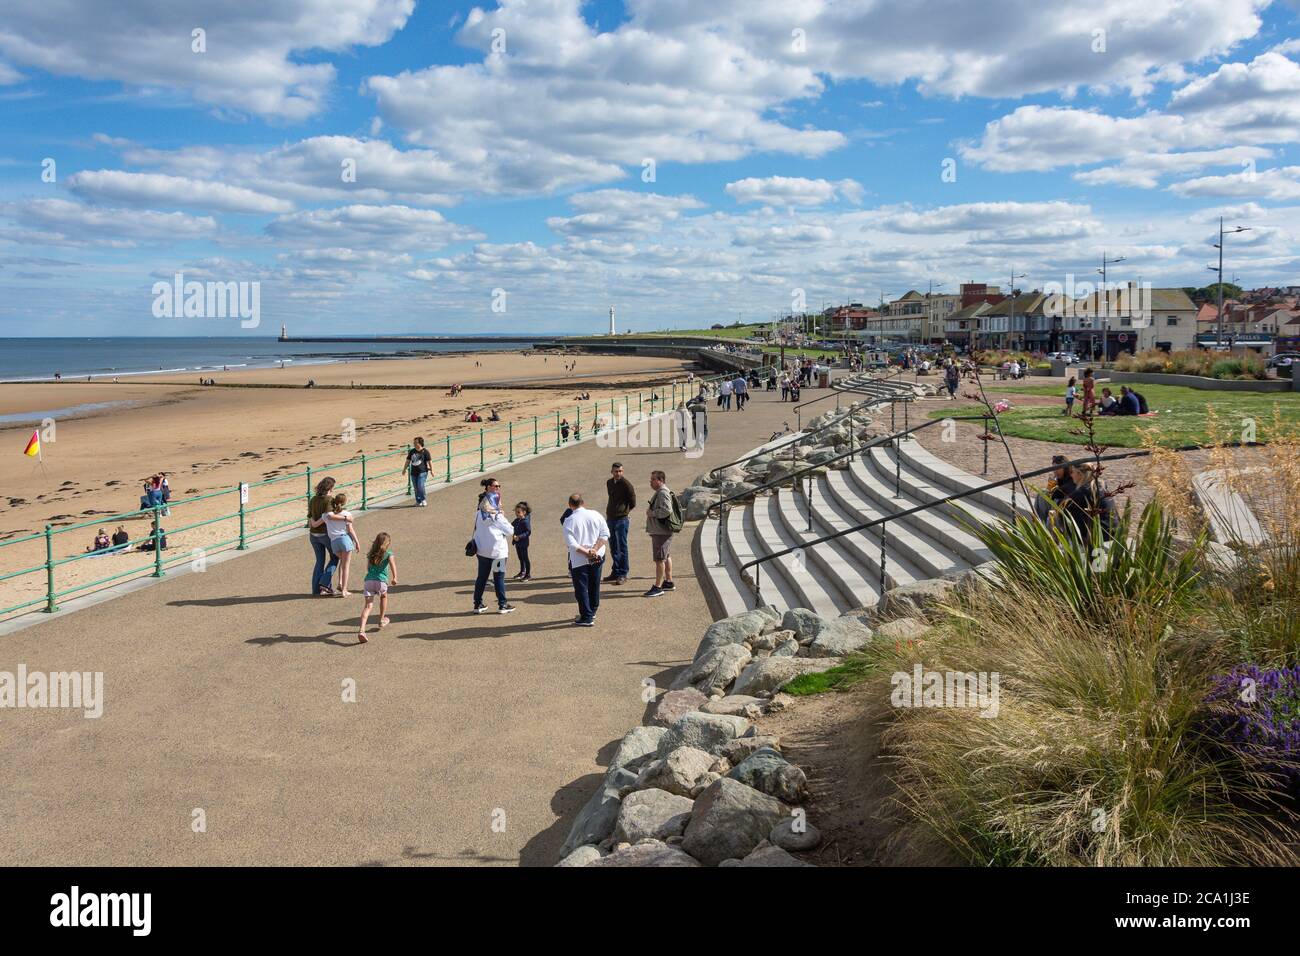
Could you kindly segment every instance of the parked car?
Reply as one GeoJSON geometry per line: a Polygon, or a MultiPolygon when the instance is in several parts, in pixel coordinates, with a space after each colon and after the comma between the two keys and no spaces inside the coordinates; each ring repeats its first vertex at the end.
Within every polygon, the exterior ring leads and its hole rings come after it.
{"type": "Polygon", "coordinates": [[[1288,368],[1293,362],[1300,361],[1300,352],[1281,352],[1267,359],[1266,366],[1272,368],[1288,368]]]}

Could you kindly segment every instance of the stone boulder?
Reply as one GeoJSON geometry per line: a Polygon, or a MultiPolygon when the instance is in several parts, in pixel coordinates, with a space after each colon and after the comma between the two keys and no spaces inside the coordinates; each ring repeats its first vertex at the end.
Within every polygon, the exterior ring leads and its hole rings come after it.
{"type": "Polygon", "coordinates": [[[608,866],[613,867],[699,867],[700,862],[682,850],[658,840],[647,840],[640,843],[620,848],[609,855],[586,864],[592,867],[608,866]]]}
{"type": "Polygon", "coordinates": [[[663,758],[654,761],[646,766],[637,777],[636,786],[638,790],[654,788],[680,796],[689,797],[703,778],[709,774],[717,759],[707,752],[693,747],[679,747],[663,758]]]}
{"type": "Polygon", "coordinates": [[[732,695],[716,700],[711,700],[702,705],[700,709],[706,713],[727,715],[744,717],[751,720],[762,714],[766,701],[761,698],[744,695],[732,695]]]}
{"type": "Polygon", "coordinates": [[[623,787],[635,784],[637,776],[619,767],[613,767],[608,773],[606,778],[579,812],[559,853],[563,859],[583,845],[601,843],[612,835],[616,824],[620,806],[619,792],[623,787]]]}
{"type": "Polygon", "coordinates": [[[710,714],[699,712],[691,712],[682,716],[661,738],[658,753],[659,757],[665,757],[678,747],[689,746],[717,755],[719,747],[728,741],[745,734],[752,727],[749,721],[740,717],[710,714]]]}
{"type": "Polygon", "coordinates": [[[608,854],[595,845],[584,845],[576,849],[555,865],[559,867],[578,867],[585,866],[608,854]]]}
{"type": "Polygon", "coordinates": [[[780,657],[793,657],[797,656],[800,649],[798,642],[794,638],[789,638],[779,644],[771,651],[771,656],[780,657]]]}
{"type": "Polygon", "coordinates": [[[761,749],[768,748],[780,752],[780,741],[776,735],[762,734],[753,736],[737,738],[722,745],[719,750],[719,757],[734,765],[738,765],[754,753],[761,749]]]}
{"type": "Polygon", "coordinates": [[[890,589],[881,595],[876,611],[882,618],[893,618],[908,616],[926,618],[929,612],[940,604],[951,600],[957,587],[956,582],[946,579],[928,579],[890,589]]]}
{"type": "Polygon", "coordinates": [[[766,839],[771,830],[787,813],[783,804],[777,799],[724,776],[702,792],[694,804],[681,846],[684,851],[706,865],[716,865],[727,859],[744,857],[766,839]]]}
{"type": "Polygon", "coordinates": [[[821,841],[821,833],[805,820],[801,823],[792,815],[774,826],[768,838],[771,843],[788,851],[804,851],[814,849],[821,841]]]}
{"type": "Polygon", "coordinates": [[[685,520],[701,520],[705,518],[709,508],[719,503],[721,496],[716,489],[712,489],[704,486],[693,486],[685,490],[682,496],[682,503],[685,520]]]}
{"type": "Polygon", "coordinates": [[[759,609],[747,611],[716,621],[707,628],[694,656],[694,660],[698,660],[703,656],[716,648],[729,644],[741,644],[760,634],[778,629],[777,623],[766,610],[759,609]]]}
{"type": "Polygon", "coordinates": [[[610,769],[622,767],[647,754],[653,754],[657,752],[660,741],[668,733],[665,727],[638,726],[630,731],[622,738],[610,763],[610,769]]]}
{"type": "Polygon", "coordinates": [[[807,608],[793,608],[786,611],[782,618],[781,625],[782,629],[791,631],[800,644],[809,644],[824,629],[830,625],[829,621],[807,608]]]}
{"type": "Polygon", "coordinates": [[[780,656],[772,656],[754,661],[740,674],[732,688],[732,695],[739,694],[762,697],[771,695],[795,678],[803,674],[823,671],[835,666],[839,662],[830,658],[815,659],[780,656]]]}
{"type": "Polygon", "coordinates": [[[830,622],[828,627],[822,630],[807,647],[807,656],[812,658],[843,657],[863,647],[871,641],[873,634],[872,630],[860,622],[850,618],[840,618],[830,622]]]}
{"type": "Polygon", "coordinates": [[[813,865],[797,859],[781,847],[768,844],[760,845],[744,858],[738,865],[742,867],[808,867],[813,865]]]}
{"type": "MultiPolygon", "coordinates": [[[[708,696],[694,687],[687,687],[682,689],[666,691],[660,698],[650,721],[652,725],[668,728],[685,713],[698,710],[709,700],[708,696]]],[[[657,751],[658,742],[656,740],[655,747],[657,751]]]]}
{"type": "Polygon", "coordinates": [[[670,687],[675,691],[692,685],[706,695],[724,691],[750,662],[752,654],[744,644],[726,644],[710,651],[698,658],[675,678],[670,687]]]}
{"type": "Polygon", "coordinates": [[[682,835],[689,820],[693,803],[691,799],[659,789],[651,788],[630,793],[622,800],[614,832],[615,843],[635,843],[648,838],[663,840],[682,835]]]}
{"type": "Polygon", "coordinates": [[[791,804],[797,804],[803,801],[807,788],[807,780],[803,771],[787,761],[775,749],[763,748],[756,751],[729,772],[728,777],[791,804]]]}

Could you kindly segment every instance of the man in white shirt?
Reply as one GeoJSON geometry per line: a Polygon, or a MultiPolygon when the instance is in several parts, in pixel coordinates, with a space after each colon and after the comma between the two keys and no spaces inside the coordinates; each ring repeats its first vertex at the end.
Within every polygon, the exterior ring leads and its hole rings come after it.
{"type": "Polygon", "coordinates": [[[593,626],[600,602],[601,570],[610,533],[605,517],[596,511],[584,507],[582,494],[573,493],[568,500],[572,512],[563,524],[565,539],[569,552],[569,565],[579,612],[574,624],[585,627],[593,626]]]}
{"type": "Polygon", "coordinates": [[[719,407],[725,410],[729,410],[731,406],[731,398],[733,390],[733,385],[731,380],[724,380],[720,386],[718,399],[719,407]]]}

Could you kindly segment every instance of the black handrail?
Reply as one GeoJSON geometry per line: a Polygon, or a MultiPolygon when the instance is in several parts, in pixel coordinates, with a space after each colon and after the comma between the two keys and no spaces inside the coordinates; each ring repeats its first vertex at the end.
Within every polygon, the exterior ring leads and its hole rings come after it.
{"type": "MultiPolygon", "coordinates": [[[[1073,465],[1148,456],[1152,451],[1144,450],[1101,456],[1088,456],[1058,464],[1054,464],[1029,472],[1025,472],[951,495],[825,535],[817,539],[771,553],[742,564],[738,570],[742,575],[745,570],[808,548],[880,525],[887,525],[889,521],[903,519],[920,512],[957,501],[991,489],[1058,470],[1073,465]]],[[[883,560],[885,533],[882,529],[881,538],[882,560],[880,564],[882,594],[884,589],[885,568],[883,560]]],[[[761,585],[759,579],[759,572],[755,572],[753,584],[756,598],[761,602],[761,585]]],[[[1204,446],[1187,446],[1175,450],[1194,450],[1204,446]]]]}
{"type": "MultiPolygon", "coordinates": [[[[708,474],[712,476],[729,467],[749,461],[756,457],[776,451],[803,440],[803,439],[817,434],[824,430],[841,424],[843,418],[830,422],[811,431],[799,431],[790,439],[778,445],[771,444],[740,459],[711,469],[708,474]]],[[[878,396],[875,402],[867,401],[850,405],[850,412],[857,404],[868,405],[882,404],[892,399],[878,396]]],[[[846,416],[851,413],[845,412],[846,416]]]]}
{"type": "MultiPolygon", "coordinates": [[[[837,387],[830,393],[794,406],[797,418],[797,424],[801,423],[801,409],[815,403],[833,398],[840,398],[844,393],[861,394],[875,397],[883,401],[915,401],[915,395],[882,395],[880,391],[863,388],[844,387],[837,387]]],[[[872,381],[887,381],[885,378],[872,381]]]]}
{"type": "MultiPolygon", "coordinates": [[[[717,541],[718,558],[716,566],[722,566],[722,549],[721,545],[725,518],[723,507],[737,500],[754,496],[763,491],[789,483],[794,484],[799,479],[844,458],[850,458],[870,448],[874,448],[890,442],[896,443],[903,437],[930,426],[948,421],[987,421],[988,415],[972,416],[952,416],[942,419],[931,419],[903,430],[876,437],[854,447],[850,437],[850,449],[816,464],[805,466],[777,479],[765,483],[757,487],[732,494],[707,507],[703,520],[708,520],[714,509],[718,508],[717,541]]],[[[895,492],[897,496],[901,483],[901,454],[896,459],[895,492]]],[[[807,495],[810,527],[812,518],[811,511],[811,489],[807,495]]]]}

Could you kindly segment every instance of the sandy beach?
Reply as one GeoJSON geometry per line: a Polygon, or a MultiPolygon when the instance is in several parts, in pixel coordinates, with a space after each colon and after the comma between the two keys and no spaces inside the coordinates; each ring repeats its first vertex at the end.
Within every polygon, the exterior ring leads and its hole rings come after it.
{"type": "MultiPolygon", "coordinates": [[[[450,435],[456,473],[478,468],[480,429],[488,429],[486,463],[507,458],[506,424],[513,421],[518,455],[533,451],[533,416],[544,416],[537,440],[554,442],[554,416],[591,423],[597,403],[644,389],[647,401],[656,384],[685,380],[688,367],[669,359],[587,355],[528,355],[510,352],[351,362],[302,368],[246,370],[214,374],[219,387],[199,386],[197,376],[123,376],[121,381],[0,384],[0,416],[80,409],[55,415],[54,441],[43,441],[44,464],[20,454],[36,423],[0,422],[0,499],[0,544],[42,531],[47,521],[57,529],[136,509],[143,479],[157,471],[168,472],[174,500],[225,492],[203,501],[174,508],[164,526],[170,533],[168,558],[239,536],[236,518],[173,535],[172,529],[238,510],[238,486],[401,449],[417,434],[426,438],[437,465],[450,435]],[[485,420],[494,407],[501,423],[465,423],[466,412],[475,408],[485,420]],[[457,397],[445,393],[452,382],[466,386],[457,397]],[[304,388],[308,377],[319,387],[304,388]]],[[[298,518],[306,485],[301,478],[254,488],[250,507],[285,501],[247,516],[247,533],[298,518]]],[[[58,589],[148,564],[151,556],[131,553],[78,561],[58,568],[58,589]]],[[[0,576],[44,561],[44,542],[37,540],[0,549],[0,576]]],[[[0,582],[0,609],[44,594],[43,573],[0,582]]],[[[99,525],[54,537],[56,559],[84,552],[99,525]]],[[[406,486],[400,474],[377,479],[372,466],[368,486],[371,497],[406,486]]],[[[110,535],[119,523],[136,539],[149,533],[148,519],[104,523],[110,535]]],[[[329,471],[342,482],[360,480],[359,464],[329,471]]],[[[378,465],[382,472],[401,468],[400,455],[378,465]]],[[[360,485],[347,491],[359,502],[360,485]]]]}

